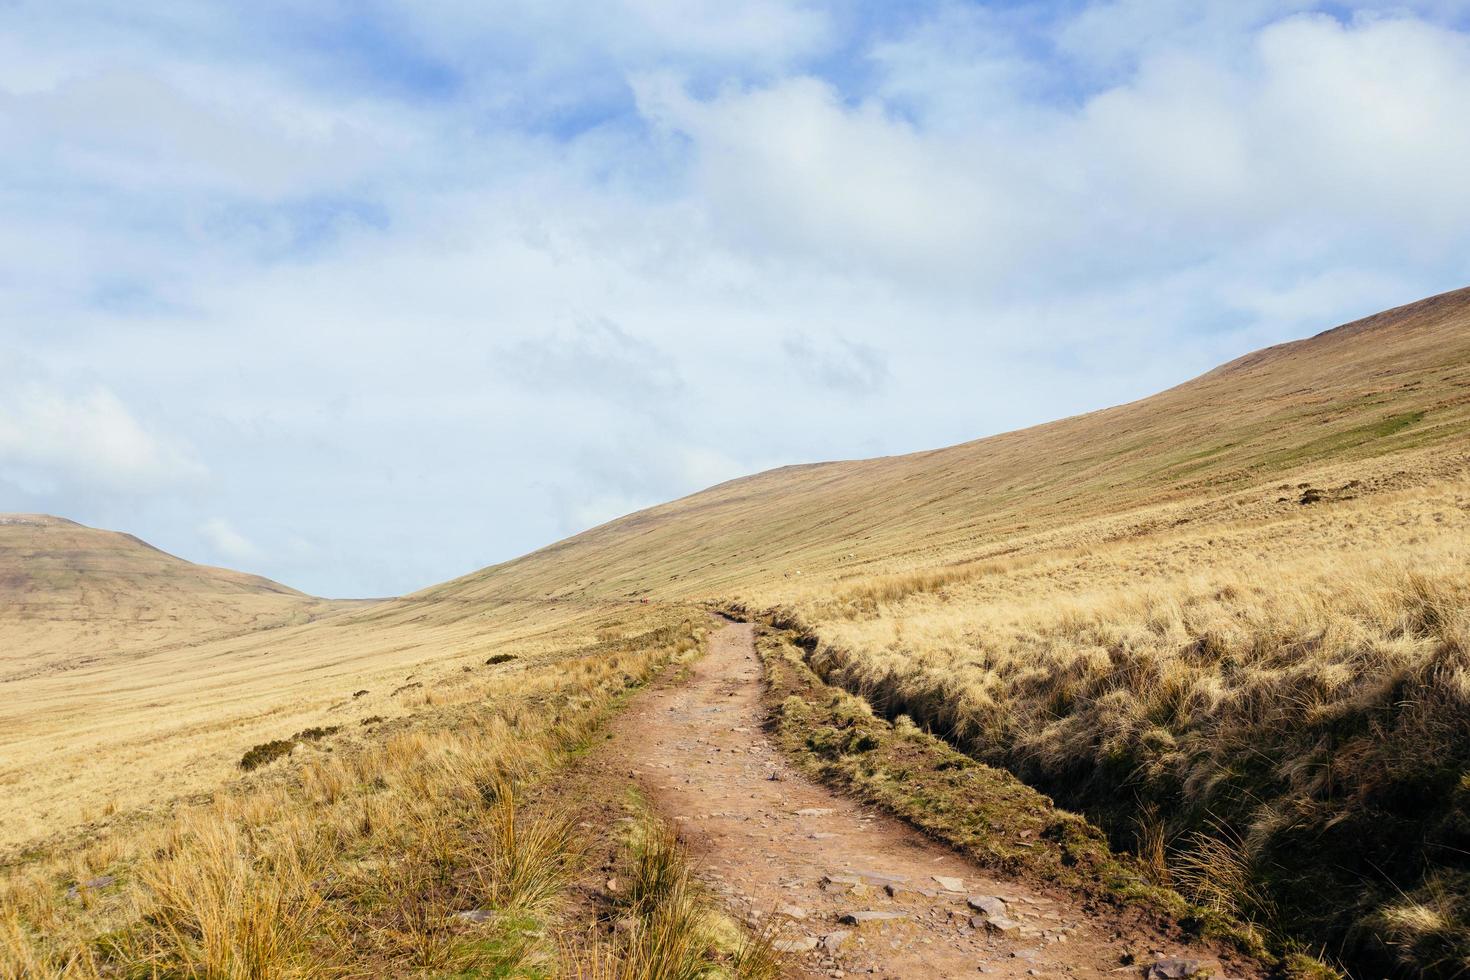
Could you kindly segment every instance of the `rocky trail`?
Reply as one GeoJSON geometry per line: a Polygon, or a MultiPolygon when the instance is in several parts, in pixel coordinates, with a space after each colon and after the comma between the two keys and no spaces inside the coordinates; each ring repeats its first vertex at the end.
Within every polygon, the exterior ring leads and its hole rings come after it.
{"type": "Polygon", "coordinates": [[[1223,976],[1218,961],[1087,912],[1054,894],[988,876],[966,859],[897,820],[810,780],[786,761],[762,731],[761,672],[749,624],[726,624],[712,636],[710,649],[683,677],[666,679],[639,697],[614,723],[610,738],[590,762],[633,778],[659,811],[676,822],[699,862],[699,875],[725,902],[729,913],[758,929],[773,926],[795,976],[915,978],[990,975],[1001,977],[1183,977],[1198,969],[1223,976]],[[1143,953],[1134,966],[1123,963],[1127,949],[1143,953]]]}

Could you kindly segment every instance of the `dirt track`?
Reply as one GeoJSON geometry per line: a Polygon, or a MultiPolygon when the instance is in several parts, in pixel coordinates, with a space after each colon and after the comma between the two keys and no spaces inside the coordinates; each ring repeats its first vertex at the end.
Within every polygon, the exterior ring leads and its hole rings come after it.
{"type": "Polygon", "coordinates": [[[615,722],[611,739],[599,753],[600,761],[635,778],[662,813],[676,821],[701,861],[700,876],[725,899],[730,913],[752,924],[779,921],[782,941],[790,945],[793,974],[800,976],[873,975],[900,978],[975,976],[1135,977],[1157,956],[1190,956],[1222,975],[1217,963],[1151,937],[1125,936],[1116,925],[1018,883],[990,878],[963,858],[899,822],[809,780],[786,762],[762,731],[761,677],[749,624],[729,624],[712,635],[710,652],[691,667],[691,677],[666,680],[644,694],[615,722]],[[999,898],[1006,904],[990,926],[969,899],[999,898]],[[853,926],[840,920],[847,913],[872,911],[898,916],[853,926]],[[1120,965],[1124,948],[1153,952],[1132,969],[1120,965]]]}

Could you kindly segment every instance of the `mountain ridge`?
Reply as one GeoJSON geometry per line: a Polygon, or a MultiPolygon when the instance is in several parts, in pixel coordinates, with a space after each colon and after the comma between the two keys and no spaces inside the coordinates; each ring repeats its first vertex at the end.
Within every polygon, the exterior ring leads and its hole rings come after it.
{"type": "MultiPolygon", "coordinates": [[[[680,548],[699,554],[704,564],[753,564],[769,570],[787,557],[778,544],[752,543],[751,528],[803,534],[826,527],[826,552],[875,533],[875,524],[918,530],[933,540],[911,557],[917,565],[943,551],[949,560],[964,559],[962,538],[1015,536],[1044,518],[1060,521],[1127,510],[1190,494],[1199,484],[1240,486],[1331,457],[1338,462],[1452,440],[1470,430],[1470,287],[1438,295],[1239,357],[1207,373],[1143,399],[951,446],[893,456],[783,467],[743,477],[611,521],[516,558],[412,594],[416,598],[444,595],[447,589],[493,592],[492,582],[543,565],[548,572],[578,553],[608,573],[600,579],[585,577],[579,588],[607,594],[645,589],[668,596],[698,594],[666,584],[696,571],[671,553],[680,548]],[[660,584],[641,582],[626,569],[651,557],[668,570],[660,584]],[[701,534],[681,536],[670,529],[681,521],[699,522],[701,534]],[[948,533],[937,524],[960,524],[960,514],[972,533],[948,533]]],[[[832,566],[831,555],[808,548],[806,561],[832,566]]],[[[705,574],[695,580],[718,587],[731,579],[705,574]]],[[[543,574],[537,583],[555,593],[555,574],[543,574]]],[[[885,537],[902,551],[899,534],[885,537]]],[[[786,561],[786,574],[800,566],[786,561]]]]}

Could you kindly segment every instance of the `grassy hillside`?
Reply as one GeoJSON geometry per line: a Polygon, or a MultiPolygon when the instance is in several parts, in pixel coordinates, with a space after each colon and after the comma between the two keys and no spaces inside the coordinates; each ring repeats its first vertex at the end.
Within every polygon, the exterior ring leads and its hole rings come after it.
{"type": "Polygon", "coordinates": [[[1000,556],[1125,533],[1112,524],[1124,516],[1142,530],[1161,520],[1275,519],[1296,513],[1299,496],[1275,485],[1302,471],[1373,483],[1354,492],[1373,492],[1456,472],[1470,443],[1470,293],[1469,289],[1439,296],[1239,359],[1187,383],[1138,402],[943,449],[888,458],[787,467],[739,480],[615,521],[522,558],[420,593],[419,601],[565,596],[682,596],[748,593],[778,599],[817,575],[823,581],[1000,556]],[[1404,461],[1384,469],[1377,464],[1390,457],[1404,461]]]}
{"type": "Polygon", "coordinates": [[[387,604],[319,600],[259,577],[188,563],[126,535],[42,515],[0,515],[0,860],[68,838],[80,829],[93,835],[172,806],[172,801],[211,789],[239,772],[238,763],[246,749],[311,728],[351,723],[373,716],[392,718],[454,698],[468,667],[488,672],[484,661],[511,643],[524,664],[593,643],[627,604],[446,604],[433,611],[387,604]]]}
{"type": "Polygon", "coordinates": [[[92,528],[48,515],[0,514],[0,635],[3,639],[0,684],[24,677],[70,670],[105,659],[120,658],[164,645],[189,643],[212,637],[305,622],[331,609],[333,605],[258,576],[194,564],[165,553],[130,535],[92,528]]]}
{"type": "Polygon", "coordinates": [[[1309,947],[1369,972],[1454,975],[1470,966],[1470,481],[1470,290],[1459,290],[1246,356],[1150,399],[954,447],[898,457],[787,468],[743,479],[605,525],[529,556],[419,594],[408,602],[494,601],[527,596],[733,599],[801,624],[811,640],[813,667],[891,716],[904,715],[1082,809],[1153,864],[1157,878],[1220,910],[1257,921],[1283,944],[1309,947]]]}
{"type": "MultiPolygon", "coordinates": [[[[0,553],[0,580],[28,595],[0,631],[26,668],[4,667],[1,847],[17,862],[118,834],[168,803],[232,780],[247,749],[314,728],[416,718],[480,698],[487,677],[516,677],[596,652],[706,600],[774,610],[803,631],[811,665],[826,678],[1079,806],[1149,860],[1158,879],[1297,942],[1370,969],[1449,975],[1470,966],[1470,732],[1470,594],[1465,573],[1470,506],[1470,290],[1461,290],[1250,355],[1146,400],[949,448],[881,459],[794,466],[732,482],[610,523],[532,554],[398,600],[341,609],[283,592],[247,592],[260,618],[242,626],[221,583],[185,589],[166,555],[154,558],[157,578],[128,579],[102,559],[83,576],[37,551],[0,553]],[[171,625],[156,596],[182,610],[171,625]],[[94,575],[126,586],[92,589],[94,575]]],[[[136,559],[160,555],[117,535],[110,545],[136,559]]]]}

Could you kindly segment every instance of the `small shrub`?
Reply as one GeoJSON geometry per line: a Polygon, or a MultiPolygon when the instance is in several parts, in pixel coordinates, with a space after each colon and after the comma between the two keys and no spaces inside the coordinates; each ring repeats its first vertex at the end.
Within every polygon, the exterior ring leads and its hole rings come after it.
{"type": "Polygon", "coordinates": [[[501,653],[492,656],[485,661],[485,664],[490,666],[497,665],[513,661],[518,659],[517,655],[506,653],[501,653]]]}
{"type": "Polygon", "coordinates": [[[239,763],[241,769],[248,772],[258,768],[290,753],[296,744],[295,740],[274,740],[254,746],[243,755],[239,763]]]}
{"type": "Polygon", "coordinates": [[[845,750],[846,754],[858,754],[871,751],[879,747],[879,739],[870,732],[852,732],[849,737],[845,750]]]}

